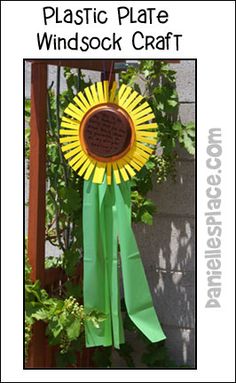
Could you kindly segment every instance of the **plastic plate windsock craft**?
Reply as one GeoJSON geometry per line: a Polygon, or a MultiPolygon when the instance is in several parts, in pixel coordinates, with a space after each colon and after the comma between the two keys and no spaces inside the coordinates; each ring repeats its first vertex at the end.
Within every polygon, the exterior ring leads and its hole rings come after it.
{"type": "Polygon", "coordinates": [[[151,108],[146,100],[130,87],[123,84],[119,89],[115,81],[110,88],[108,80],[91,85],[77,95],[65,110],[62,119],[60,133],[60,140],[62,152],[69,164],[79,176],[84,177],[83,198],[84,287],[84,305],[86,309],[91,310],[95,309],[105,314],[105,319],[97,329],[90,321],[85,324],[86,347],[101,346],[113,346],[117,348],[124,342],[124,334],[121,316],[119,282],[119,262],[121,261],[125,303],[129,317],[150,341],[157,342],[166,339],[154,308],[150,291],[135,238],[131,226],[131,212],[130,179],[136,175],[146,163],[153,152],[157,142],[157,124],[151,108]]]}

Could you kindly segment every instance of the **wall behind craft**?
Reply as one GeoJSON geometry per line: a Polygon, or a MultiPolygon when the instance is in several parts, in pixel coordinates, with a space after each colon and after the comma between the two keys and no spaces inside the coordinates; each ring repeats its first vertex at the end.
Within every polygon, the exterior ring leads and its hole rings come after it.
{"type": "MultiPolygon", "coordinates": [[[[171,180],[157,186],[150,194],[157,204],[157,212],[152,226],[146,226],[139,224],[135,226],[135,232],[157,312],[167,336],[166,343],[172,358],[179,364],[186,363],[193,368],[195,364],[194,356],[195,348],[195,282],[194,278],[195,274],[194,267],[195,263],[194,240],[194,184],[195,180],[194,173],[194,158],[184,150],[179,148],[179,159],[177,163],[177,178],[175,183],[171,180]]],[[[176,84],[180,102],[179,115],[183,123],[195,120],[195,62],[191,60],[184,60],[177,64],[170,64],[177,73],[177,80],[176,84]]],[[[128,334],[134,349],[133,354],[137,367],[144,367],[140,361],[143,345],[134,335],[128,334]]],[[[31,69],[30,64],[26,64],[26,97],[30,98],[30,77],[31,69]]],[[[115,352],[113,358],[113,365],[119,367],[125,367],[124,360],[120,359],[115,352]]],[[[100,80],[100,76],[97,72],[85,71],[86,77],[90,77],[92,81],[100,80]]],[[[55,78],[55,67],[49,65],[49,85],[55,78]]],[[[54,248],[46,243],[46,255],[57,255],[54,248]]],[[[61,90],[65,89],[65,82],[61,78],[61,90]]],[[[26,185],[26,201],[28,197],[28,185],[26,185]]]]}

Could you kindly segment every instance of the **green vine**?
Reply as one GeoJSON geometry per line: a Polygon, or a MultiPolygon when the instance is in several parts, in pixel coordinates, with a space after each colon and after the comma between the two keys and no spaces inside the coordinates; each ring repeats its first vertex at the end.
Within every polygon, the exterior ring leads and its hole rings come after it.
{"type": "Polygon", "coordinates": [[[178,116],[179,101],[176,89],[176,72],[170,69],[168,65],[162,62],[154,60],[142,60],[137,68],[130,66],[126,71],[121,73],[119,82],[127,84],[143,95],[151,105],[158,123],[158,136],[159,140],[157,149],[145,166],[132,180],[132,217],[134,222],[142,222],[146,224],[152,224],[152,219],[155,208],[154,204],[147,196],[148,192],[153,189],[154,184],[165,182],[170,176],[175,182],[176,174],[176,162],[178,159],[177,145],[181,145],[189,154],[194,155],[195,139],[195,128],[193,123],[183,124],[178,116]]]}
{"type": "Polygon", "coordinates": [[[73,348],[74,354],[80,350],[84,344],[83,334],[84,336],[84,328],[87,322],[91,321],[95,327],[99,327],[101,322],[105,320],[105,316],[95,310],[87,312],[83,306],[75,297],[69,296],[68,298],[50,297],[46,290],[41,288],[38,280],[34,283],[31,282],[30,277],[30,266],[27,258],[26,257],[25,278],[25,354],[27,360],[32,327],[36,321],[42,321],[46,323],[46,333],[50,345],[58,346],[60,355],[59,361],[63,362],[63,355],[65,360],[67,360],[73,348]]]}

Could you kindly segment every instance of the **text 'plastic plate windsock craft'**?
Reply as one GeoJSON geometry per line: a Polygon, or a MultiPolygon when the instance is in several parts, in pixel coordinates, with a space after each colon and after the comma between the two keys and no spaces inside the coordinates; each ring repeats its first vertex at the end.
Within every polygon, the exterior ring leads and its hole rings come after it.
{"type": "Polygon", "coordinates": [[[120,306],[118,244],[124,288],[124,295],[127,311],[131,319],[150,341],[155,342],[166,339],[162,330],[153,305],[151,295],[134,235],[131,226],[130,180],[145,164],[154,150],[157,142],[157,123],[152,121],[155,117],[147,101],[130,87],[123,84],[118,90],[116,81],[110,88],[108,80],[91,85],[77,95],[65,110],[62,119],[60,133],[60,140],[62,151],[69,164],[79,176],[84,177],[83,198],[83,229],[84,251],[84,303],[85,309],[91,310],[95,309],[105,314],[105,319],[97,329],[92,323],[88,322],[85,329],[86,347],[114,345],[117,349],[124,340],[124,336],[120,306]]]}

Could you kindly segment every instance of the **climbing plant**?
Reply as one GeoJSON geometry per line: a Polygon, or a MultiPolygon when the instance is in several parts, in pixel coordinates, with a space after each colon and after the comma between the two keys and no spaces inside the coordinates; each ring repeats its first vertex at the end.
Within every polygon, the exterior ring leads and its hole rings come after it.
{"type": "MultiPolygon", "coordinates": [[[[99,326],[100,321],[104,320],[104,314],[96,312],[96,308],[88,314],[82,304],[82,284],[75,283],[78,267],[83,257],[82,216],[82,181],[71,168],[67,166],[61,152],[58,134],[62,112],[78,91],[91,84],[80,71],[74,71],[68,68],[57,68],[56,82],[51,84],[48,89],[47,159],[46,166],[47,181],[46,204],[46,240],[54,247],[58,249],[58,257],[48,255],[45,260],[45,267],[59,267],[65,270],[66,279],[57,291],[47,292],[40,287],[40,281],[31,282],[29,276],[29,266],[26,261],[25,290],[26,327],[25,334],[26,357],[30,339],[32,326],[35,321],[42,320],[47,324],[47,333],[51,344],[58,345],[59,349],[57,357],[58,366],[64,366],[73,365],[76,360],[76,353],[82,349],[84,344],[83,330],[86,321],[91,320],[95,326],[99,326]],[[60,83],[62,73],[66,81],[67,89],[61,92],[60,83]]],[[[151,225],[156,208],[155,203],[148,197],[148,193],[153,187],[155,183],[165,182],[169,176],[175,179],[175,170],[178,157],[178,144],[186,149],[190,155],[194,155],[195,137],[194,123],[183,124],[178,116],[179,103],[176,88],[175,72],[165,63],[152,60],[142,60],[138,67],[129,66],[126,71],[121,72],[119,81],[131,86],[147,98],[152,107],[158,123],[159,144],[156,151],[144,167],[131,181],[132,218],[133,222],[151,225]]],[[[144,339],[145,348],[142,358],[142,364],[149,366],[167,367],[175,364],[169,360],[164,344],[152,345],[144,339]]],[[[111,348],[99,348],[94,355],[94,364],[100,367],[108,367],[112,365],[111,358],[111,348]]],[[[132,346],[127,342],[118,352],[128,367],[133,367],[132,346]]],[[[30,100],[25,100],[26,132],[25,136],[26,142],[25,147],[26,159],[29,159],[29,141],[30,131],[28,124],[30,117],[30,100]]],[[[131,325],[126,317],[124,306],[124,323],[127,331],[136,331],[131,325]]]]}
{"type": "Polygon", "coordinates": [[[46,290],[40,287],[40,281],[38,280],[33,283],[30,279],[30,273],[31,269],[26,256],[25,269],[25,355],[27,360],[32,327],[35,322],[40,320],[46,323],[46,333],[48,337],[49,344],[57,346],[60,350],[57,358],[63,366],[68,364],[72,365],[76,363],[76,352],[80,351],[84,341],[83,340],[85,323],[91,321],[95,327],[99,327],[100,322],[104,320],[105,316],[95,310],[87,312],[78,299],[78,292],[73,295],[68,296],[70,291],[67,284],[67,291],[65,295],[61,296],[50,296],[46,290]]]}

